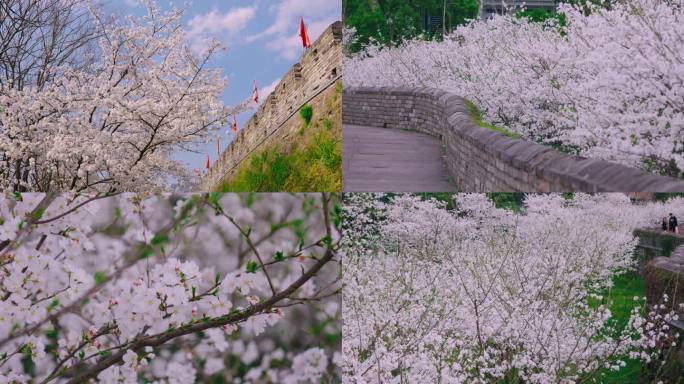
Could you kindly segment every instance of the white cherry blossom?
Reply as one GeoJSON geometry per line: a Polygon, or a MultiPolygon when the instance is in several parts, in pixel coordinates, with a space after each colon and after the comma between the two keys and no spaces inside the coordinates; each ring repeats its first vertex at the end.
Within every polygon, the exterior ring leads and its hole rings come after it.
{"type": "MultiPolygon", "coordinates": [[[[340,280],[338,242],[336,197],[325,194],[208,195],[150,195],[8,194],[0,199],[0,211],[23,222],[0,247],[0,382],[27,382],[66,383],[95,379],[106,384],[137,381],[192,384],[200,373],[222,376],[225,381],[264,382],[268,376],[273,383],[293,374],[293,357],[314,347],[324,352],[326,359],[339,349],[339,343],[325,341],[326,334],[340,339],[340,280]],[[230,361],[262,367],[254,372],[226,365],[230,361]],[[306,332],[323,323],[325,334],[309,337],[306,332]],[[26,358],[34,368],[24,372],[26,358]]],[[[335,366],[326,366],[321,375],[340,378],[335,366]]]]}
{"type": "Polygon", "coordinates": [[[511,14],[473,22],[459,27],[442,42],[414,40],[395,47],[368,46],[365,51],[344,59],[344,86],[378,86],[433,87],[455,93],[472,101],[483,113],[486,121],[520,134],[527,139],[560,147],[569,152],[618,162],[650,171],[680,176],[684,167],[684,48],[681,37],[684,33],[684,9],[680,1],[658,0],[627,0],[610,3],[609,8],[583,3],[575,7],[562,3],[557,7],[567,23],[564,27],[552,22],[541,24],[517,18],[511,14]]]}

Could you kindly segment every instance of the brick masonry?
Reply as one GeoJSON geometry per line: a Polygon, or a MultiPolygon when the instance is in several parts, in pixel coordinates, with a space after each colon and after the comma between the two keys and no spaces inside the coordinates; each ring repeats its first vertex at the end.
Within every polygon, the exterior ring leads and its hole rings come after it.
{"type": "Polygon", "coordinates": [[[684,236],[671,234],[655,230],[641,230],[635,232],[639,237],[640,244],[644,242],[654,245],[663,249],[661,256],[656,257],[647,262],[642,273],[646,288],[646,297],[648,305],[653,308],[657,305],[664,305],[667,312],[673,310],[679,315],[679,319],[668,322],[674,331],[680,334],[679,339],[674,340],[677,344],[677,354],[678,363],[665,378],[672,379],[684,376],[684,320],[684,311],[680,305],[684,305],[684,236]],[[668,302],[663,301],[664,295],[668,296],[668,302]]]}
{"type": "MultiPolygon", "coordinates": [[[[663,303],[663,295],[667,294],[670,299],[667,304],[672,309],[678,311],[678,304],[684,304],[684,245],[680,245],[673,250],[669,256],[658,256],[647,263],[644,270],[644,278],[646,282],[647,294],[648,303],[653,305],[663,303]]],[[[681,326],[684,327],[684,322],[681,326]]]]}
{"type": "Polygon", "coordinates": [[[335,90],[335,84],[341,78],[342,54],[342,23],[338,21],[329,26],[304,54],[298,63],[293,66],[277,85],[275,89],[259,107],[254,115],[240,131],[208,173],[200,182],[201,191],[215,190],[221,182],[230,177],[241,163],[251,157],[257,149],[277,143],[281,143],[289,136],[293,135],[294,126],[298,125],[299,120],[298,111],[305,104],[314,104],[331,96],[335,90]]]}
{"type": "MultiPolygon", "coordinates": [[[[675,235],[671,233],[663,231],[658,228],[653,229],[638,229],[634,231],[634,235],[639,238],[639,242],[635,254],[640,271],[650,261],[657,257],[664,256],[669,257],[677,247],[684,244],[684,236],[680,235],[675,235]]],[[[680,251],[684,253],[684,248],[680,251]]]]}
{"type": "Polygon", "coordinates": [[[684,181],[647,173],[637,169],[599,159],[589,159],[563,154],[551,148],[528,141],[510,138],[502,134],[476,125],[471,119],[464,99],[457,95],[437,89],[388,87],[375,88],[355,87],[345,88],[343,94],[343,123],[351,125],[406,129],[426,133],[441,139],[446,150],[445,159],[448,172],[460,191],[469,192],[513,191],[530,192],[563,192],[572,191],[593,192],[624,191],[684,192],[684,181]]]}

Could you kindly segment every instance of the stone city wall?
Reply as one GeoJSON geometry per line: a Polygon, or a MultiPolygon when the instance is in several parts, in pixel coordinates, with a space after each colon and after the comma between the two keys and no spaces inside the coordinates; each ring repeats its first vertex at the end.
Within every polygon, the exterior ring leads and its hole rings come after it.
{"type": "Polygon", "coordinates": [[[338,21],[329,26],[304,54],[298,63],[294,65],[282,79],[273,91],[259,107],[257,111],[240,131],[208,173],[201,179],[200,188],[203,191],[215,190],[221,182],[229,178],[241,163],[251,157],[257,149],[283,140],[292,135],[289,128],[291,122],[299,119],[298,112],[303,105],[312,103],[321,98],[329,97],[331,92],[334,92],[335,84],[341,77],[342,41],[342,23],[338,21]]]}
{"type": "Polygon", "coordinates": [[[647,173],[637,169],[603,160],[585,158],[563,154],[549,147],[523,140],[511,138],[503,134],[478,126],[471,120],[464,98],[445,91],[430,88],[360,87],[345,88],[343,94],[343,123],[352,125],[396,128],[423,132],[441,139],[445,148],[445,160],[448,173],[460,191],[469,192],[511,191],[532,192],[558,192],[579,191],[590,192],[613,191],[655,191],[659,192],[684,191],[684,181],[647,173]]]}
{"type": "Polygon", "coordinates": [[[639,238],[639,242],[636,249],[635,255],[640,269],[653,259],[660,256],[670,257],[675,249],[681,245],[684,245],[684,236],[663,231],[658,228],[652,229],[636,229],[633,234],[639,238]]]}
{"type": "MultiPolygon", "coordinates": [[[[668,321],[674,335],[679,334],[679,339],[673,336],[673,340],[668,342],[668,347],[674,347],[677,361],[678,363],[670,368],[665,376],[664,382],[676,382],[676,378],[684,377],[684,259],[684,245],[679,245],[667,256],[660,256],[653,259],[646,264],[643,273],[643,277],[645,281],[647,302],[650,308],[654,309],[664,304],[664,309],[659,311],[664,312],[674,311],[679,317],[668,321]]],[[[681,241],[684,237],[677,236],[681,241]]]]}

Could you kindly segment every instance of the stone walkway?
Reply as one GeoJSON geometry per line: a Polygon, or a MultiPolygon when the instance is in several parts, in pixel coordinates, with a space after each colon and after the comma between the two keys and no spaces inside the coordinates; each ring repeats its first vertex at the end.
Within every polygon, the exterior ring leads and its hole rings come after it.
{"type": "Polygon", "coordinates": [[[443,151],[441,143],[437,138],[416,132],[394,129],[347,125],[343,125],[343,191],[348,192],[447,192],[456,191],[456,188],[449,179],[443,161],[443,151]]]}

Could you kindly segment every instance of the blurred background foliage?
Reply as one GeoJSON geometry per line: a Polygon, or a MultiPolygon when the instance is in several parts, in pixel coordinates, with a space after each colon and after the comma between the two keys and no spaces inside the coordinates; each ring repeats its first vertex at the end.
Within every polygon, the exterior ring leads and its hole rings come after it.
{"type": "Polygon", "coordinates": [[[350,52],[357,52],[370,42],[374,40],[383,45],[397,45],[403,41],[421,36],[427,39],[440,39],[444,30],[448,31],[477,17],[478,9],[478,0],[343,0],[343,18],[347,27],[356,29],[355,40],[346,47],[350,52]],[[446,21],[443,26],[442,19],[446,21]]]}
{"type": "MultiPolygon", "coordinates": [[[[347,52],[355,53],[360,51],[371,42],[386,46],[396,46],[407,40],[418,38],[429,40],[441,40],[444,35],[478,17],[482,0],[342,0],[343,18],[346,27],[355,30],[354,38],[346,47],[347,52]]],[[[525,3],[521,0],[507,0],[507,4],[514,7],[515,17],[526,18],[533,22],[545,23],[553,18],[560,27],[565,25],[565,16],[552,9],[535,8],[525,9],[520,7],[525,3]]],[[[569,3],[582,7],[587,14],[591,12],[591,6],[599,6],[610,9],[615,0],[559,0],[558,3],[569,3]]]]}

